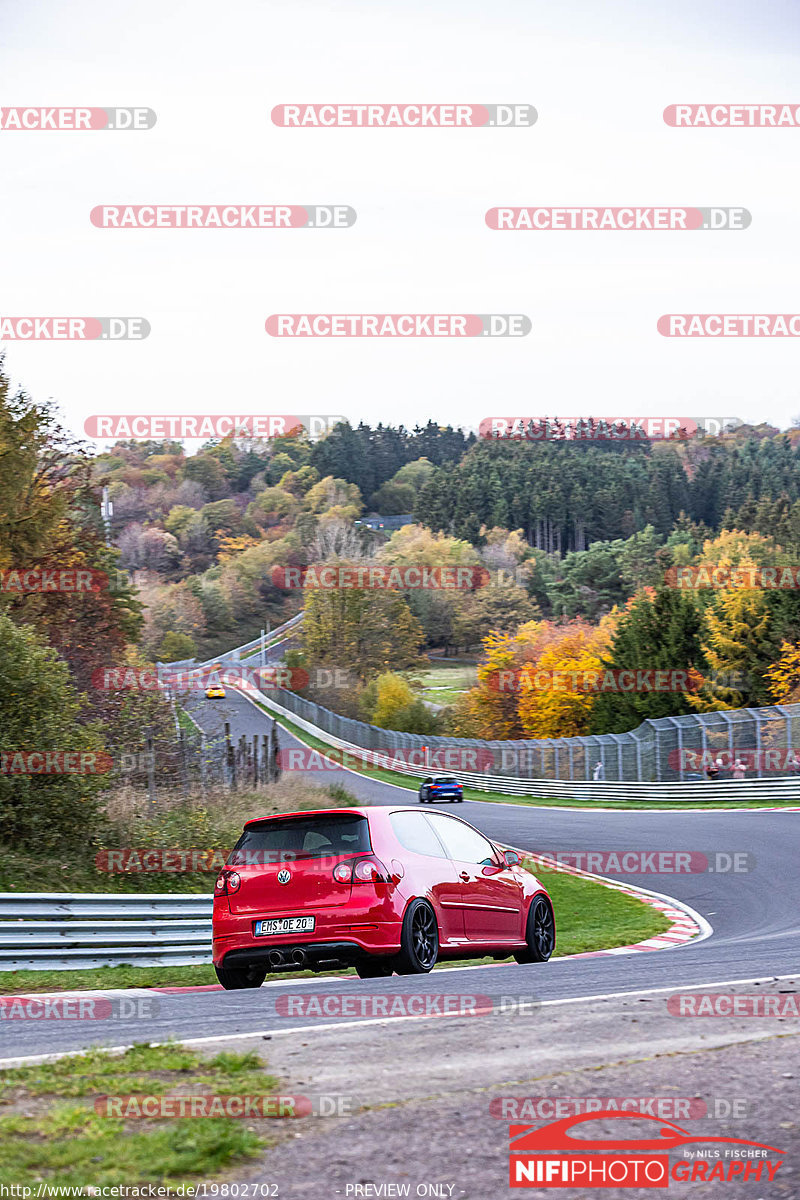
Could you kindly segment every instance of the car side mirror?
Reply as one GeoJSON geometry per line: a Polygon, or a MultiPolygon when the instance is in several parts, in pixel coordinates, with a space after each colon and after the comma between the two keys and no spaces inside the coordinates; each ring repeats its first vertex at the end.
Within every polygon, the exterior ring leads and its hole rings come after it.
{"type": "Polygon", "coordinates": [[[520,855],[516,851],[510,850],[506,850],[503,856],[505,865],[511,867],[509,866],[519,865],[521,861],[520,855]]]}

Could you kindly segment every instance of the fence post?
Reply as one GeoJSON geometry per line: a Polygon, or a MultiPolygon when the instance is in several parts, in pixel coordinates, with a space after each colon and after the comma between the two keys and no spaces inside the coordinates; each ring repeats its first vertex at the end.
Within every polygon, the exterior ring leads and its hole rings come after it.
{"type": "Polygon", "coordinates": [[[269,784],[270,778],[270,742],[265,733],[261,733],[261,784],[269,784]]]}
{"type": "Polygon", "coordinates": [[[273,782],[277,781],[280,777],[282,772],[279,756],[279,745],[276,722],[273,720],[271,732],[271,777],[273,782]]]}
{"type": "Polygon", "coordinates": [[[230,730],[230,722],[224,722],[224,730],[226,745],[227,783],[228,787],[235,792],[236,788],[236,765],[230,730]]]}
{"type": "Polygon", "coordinates": [[[756,761],[757,764],[756,777],[761,778],[763,774],[762,767],[762,757],[761,753],[762,747],[762,734],[760,713],[757,710],[754,715],[755,721],[756,761]]]}
{"type": "Polygon", "coordinates": [[[147,727],[145,731],[145,750],[147,766],[149,800],[152,804],[156,804],[155,775],[154,744],[152,727],[147,727]]]}
{"type": "Polygon", "coordinates": [[[201,732],[200,750],[201,760],[200,766],[201,782],[201,789],[204,800],[207,794],[207,773],[206,750],[206,739],[205,732],[201,732]]]}
{"type": "Polygon", "coordinates": [[[184,797],[188,799],[189,791],[188,768],[188,763],[185,732],[179,724],[178,736],[179,734],[180,767],[182,779],[184,797]]]}

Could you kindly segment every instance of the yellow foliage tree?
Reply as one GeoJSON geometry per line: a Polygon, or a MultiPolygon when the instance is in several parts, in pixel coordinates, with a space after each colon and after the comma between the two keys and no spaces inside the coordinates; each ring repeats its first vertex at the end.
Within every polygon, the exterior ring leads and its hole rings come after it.
{"type": "Polygon", "coordinates": [[[800,644],[793,645],[787,641],[782,641],[780,657],[765,673],[772,699],[779,704],[800,702],[800,644]]]}
{"type": "Polygon", "coordinates": [[[377,678],[375,688],[376,700],[371,719],[372,723],[383,728],[391,729],[396,727],[398,714],[412,703],[414,699],[414,694],[406,680],[394,673],[388,671],[377,678]]]}
{"type": "MultiPolygon", "coordinates": [[[[516,633],[492,633],[483,640],[485,658],[478,668],[478,685],[468,692],[455,713],[454,724],[459,733],[499,740],[530,737],[567,737],[586,732],[595,693],[576,690],[557,690],[549,686],[537,686],[537,677],[542,672],[559,672],[564,679],[574,673],[603,671],[601,657],[609,644],[617,618],[612,614],[596,626],[578,619],[560,626],[548,621],[531,621],[520,626],[516,633]]],[[[541,676],[538,682],[544,685],[547,677],[541,676]]]]}
{"type": "Polygon", "coordinates": [[[518,710],[524,736],[534,738],[555,738],[577,736],[588,732],[591,713],[597,691],[586,689],[592,676],[603,676],[602,655],[609,645],[612,623],[607,619],[596,628],[583,622],[572,622],[560,628],[558,636],[543,650],[536,664],[528,664],[522,672],[518,700],[518,710]]]}

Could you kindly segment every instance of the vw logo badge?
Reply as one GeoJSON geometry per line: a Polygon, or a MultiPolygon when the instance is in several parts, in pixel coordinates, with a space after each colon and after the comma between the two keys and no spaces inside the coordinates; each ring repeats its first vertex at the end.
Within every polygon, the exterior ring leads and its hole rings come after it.
{"type": "Polygon", "coordinates": [[[288,884],[290,880],[291,876],[290,872],[286,869],[281,869],[277,875],[277,879],[280,884],[288,884]]]}

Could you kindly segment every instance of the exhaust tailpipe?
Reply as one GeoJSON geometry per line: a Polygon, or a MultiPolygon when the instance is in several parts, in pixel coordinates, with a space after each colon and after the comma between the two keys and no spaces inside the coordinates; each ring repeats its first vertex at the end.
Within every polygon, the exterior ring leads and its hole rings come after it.
{"type": "Polygon", "coordinates": [[[292,959],[293,963],[299,966],[303,966],[306,965],[306,953],[304,950],[297,948],[292,951],[292,959]]]}
{"type": "Polygon", "coordinates": [[[272,950],[269,954],[269,963],[271,967],[278,967],[284,965],[284,956],[282,952],[278,950],[272,950]]]}

